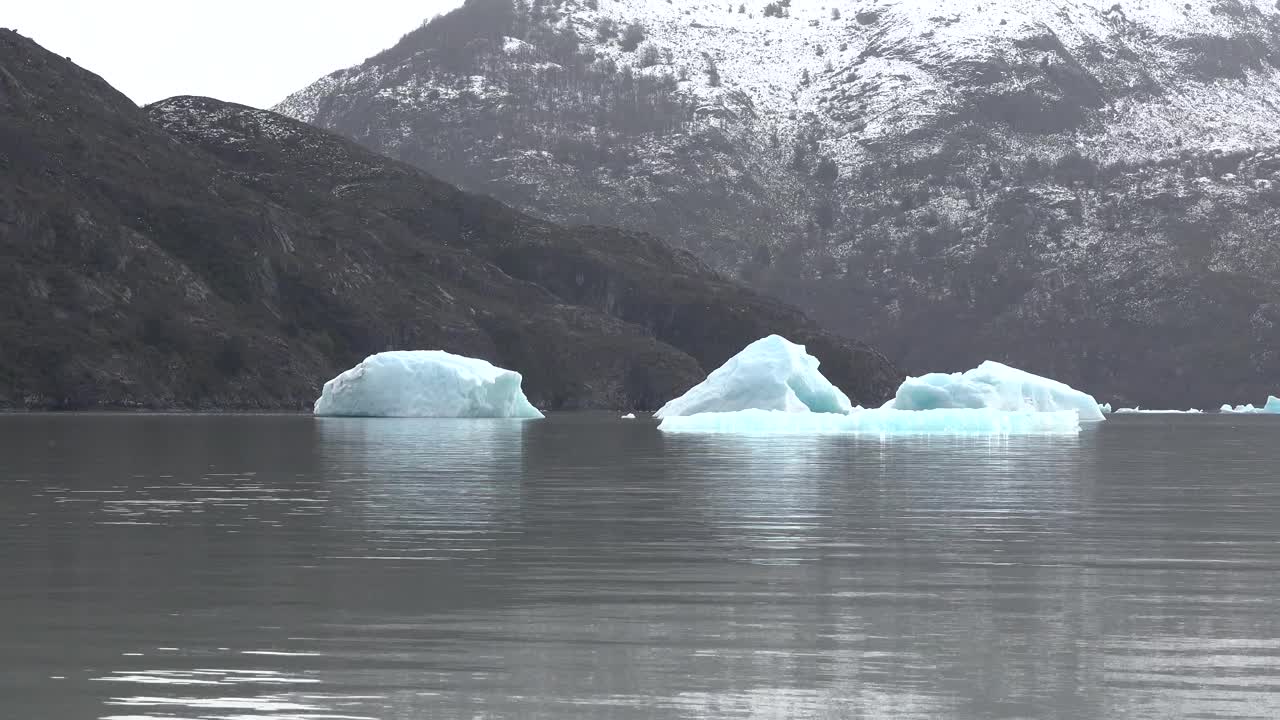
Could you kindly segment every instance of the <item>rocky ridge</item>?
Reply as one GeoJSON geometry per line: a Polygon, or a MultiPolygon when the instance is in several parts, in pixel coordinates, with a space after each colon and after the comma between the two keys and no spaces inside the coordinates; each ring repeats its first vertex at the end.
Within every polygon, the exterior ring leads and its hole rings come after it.
{"type": "Polygon", "coordinates": [[[1133,404],[1206,404],[1259,396],[1279,383],[1280,253],[1273,239],[1277,224],[1280,112],[1280,10],[1263,0],[1006,1],[810,0],[734,3],[615,0],[471,0],[461,10],[425,25],[362,65],[332,74],[286,100],[278,109],[558,223],[609,223],[658,233],[722,270],[802,306],[829,328],[869,338],[912,372],[969,367],[990,356],[1133,404]]]}
{"type": "Polygon", "coordinates": [[[658,407],[759,335],[783,331],[811,344],[832,377],[868,403],[889,395],[900,376],[884,358],[865,346],[819,330],[800,311],[723,278],[694,258],[650,236],[601,228],[562,228],[457,188],[328,133],[276,114],[205,98],[177,97],[140,110],[99,78],[11,31],[0,30],[0,362],[0,408],[74,408],[299,409],[308,407],[324,381],[371,353],[387,349],[438,348],[491,360],[524,373],[528,397],[545,409],[658,407]]]}

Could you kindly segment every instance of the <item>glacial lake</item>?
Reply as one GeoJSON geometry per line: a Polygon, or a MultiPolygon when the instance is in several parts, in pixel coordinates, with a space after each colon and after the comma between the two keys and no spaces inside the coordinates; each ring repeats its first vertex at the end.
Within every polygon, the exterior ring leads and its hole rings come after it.
{"type": "Polygon", "coordinates": [[[2,416],[0,429],[0,718],[15,720],[186,718],[309,720],[740,718],[1063,719],[1280,718],[1280,417],[1118,417],[1075,438],[947,439],[663,437],[650,421],[621,421],[612,414],[567,414],[543,422],[315,419],[301,416],[2,416]]]}

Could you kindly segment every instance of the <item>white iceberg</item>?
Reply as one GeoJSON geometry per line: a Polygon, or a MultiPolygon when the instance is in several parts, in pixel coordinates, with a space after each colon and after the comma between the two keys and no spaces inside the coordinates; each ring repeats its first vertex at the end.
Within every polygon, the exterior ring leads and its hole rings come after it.
{"type": "Polygon", "coordinates": [[[1258,408],[1251,404],[1235,406],[1224,404],[1220,409],[1220,413],[1225,414],[1276,414],[1280,415],[1280,399],[1275,396],[1269,396],[1268,400],[1262,408],[1258,408]]]}
{"type": "Polygon", "coordinates": [[[1091,395],[1076,390],[1065,384],[992,361],[986,361],[975,369],[955,374],[933,373],[917,378],[908,378],[899,389],[895,398],[886,404],[884,408],[913,411],[947,409],[987,409],[1009,411],[1055,412],[1065,410],[1076,411],[1081,422],[1098,422],[1106,420],[1097,402],[1091,395]]]}
{"type": "Polygon", "coordinates": [[[1180,410],[1150,410],[1138,408],[1122,408],[1115,411],[1115,414],[1203,414],[1203,411],[1198,409],[1180,410]]]}
{"type": "Polygon", "coordinates": [[[853,408],[849,398],[818,372],[819,361],[803,348],[775,334],[754,342],[682,396],[669,402],[654,415],[658,420],[707,413],[723,413],[747,410],[778,411],[788,413],[829,413],[848,414],[853,408]]]}
{"type": "Polygon", "coordinates": [[[948,435],[979,436],[1076,435],[1081,429],[1079,413],[1074,410],[1048,411],[1008,411],[989,409],[943,409],[914,411],[883,409],[855,410],[849,414],[805,413],[751,409],[732,412],[712,413],[670,417],[663,420],[659,429],[667,433],[762,435],[948,435]]]}
{"type": "Polygon", "coordinates": [[[326,383],[321,396],[314,405],[314,414],[319,416],[472,418],[507,418],[536,419],[544,416],[528,401],[521,388],[522,378],[519,373],[499,368],[485,361],[456,355],[441,351],[394,351],[370,356],[361,363],[326,383]]]}
{"type": "Polygon", "coordinates": [[[1113,413],[1113,408],[1111,403],[1105,403],[1098,406],[1100,412],[1105,415],[1113,413]]]}
{"type": "Polygon", "coordinates": [[[620,419],[627,420],[634,420],[638,418],[634,413],[630,413],[622,416],[620,419]]]}
{"type": "Polygon", "coordinates": [[[1219,413],[1224,414],[1259,414],[1263,411],[1251,404],[1234,406],[1227,404],[1221,406],[1219,413]]]}

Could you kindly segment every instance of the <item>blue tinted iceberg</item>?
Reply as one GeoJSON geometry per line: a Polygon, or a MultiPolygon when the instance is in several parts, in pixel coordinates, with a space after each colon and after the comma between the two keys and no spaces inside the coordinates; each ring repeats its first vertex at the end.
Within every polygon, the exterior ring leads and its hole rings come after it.
{"type": "Polygon", "coordinates": [[[884,407],[901,410],[972,409],[987,409],[1017,412],[1025,411],[1040,412],[1075,411],[1082,422],[1099,422],[1105,419],[1097,401],[1091,396],[1060,382],[1045,378],[992,361],[986,361],[976,369],[954,374],[933,373],[917,378],[908,378],[899,389],[896,396],[884,407]]]}
{"type": "Polygon", "coordinates": [[[499,368],[485,361],[456,355],[441,351],[396,351],[374,355],[326,383],[321,396],[314,405],[314,414],[321,416],[383,417],[486,418],[511,418],[534,419],[544,417],[528,401],[521,388],[522,379],[519,373],[499,368]]]}
{"type": "Polygon", "coordinates": [[[890,409],[858,410],[845,414],[807,413],[755,410],[670,417],[661,421],[660,430],[668,433],[766,435],[822,435],[826,434],[882,436],[893,435],[971,435],[975,436],[1074,435],[1080,432],[1080,416],[1075,410],[1048,411],[1007,411],[988,409],[943,409],[914,411],[890,409]]]}
{"type": "Polygon", "coordinates": [[[819,361],[807,353],[804,346],[794,344],[776,334],[754,342],[682,396],[668,403],[655,414],[655,418],[664,419],[707,413],[723,413],[746,410],[777,411],[787,413],[848,413],[853,409],[849,398],[818,371],[819,361]]]}

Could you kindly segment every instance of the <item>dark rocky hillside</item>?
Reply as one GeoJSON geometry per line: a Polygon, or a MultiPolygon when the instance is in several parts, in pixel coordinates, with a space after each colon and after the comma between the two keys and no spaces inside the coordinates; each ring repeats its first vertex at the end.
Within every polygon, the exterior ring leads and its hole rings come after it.
{"type": "Polygon", "coordinates": [[[1280,11],[1271,0],[1079,0],[799,0],[727,4],[703,0],[470,0],[462,9],[409,32],[398,45],[295,93],[279,109],[531,213],[562,223],[604,224],[657,233],[723,272],[798,305],[826,327],[868,339],[909,372],[964,369],[986,358],[1008,361],[1126,404],[1204,406],[1261,398],[1280,387],[1280,67],[1280,11]]]}
{"type": "Polygon", "coordinates": [[[684,390],[750,340],[775,331],[811,345],[831,378],[864,403],[889,396],[900,375],[883,357],[865,346],[819,330],[796,309],[755,293],[650,236],[601,228],[568,229],[512,211],[494,200],[472,195],[322,131],[278,115],[204,98],[176,98],[141,110],[97,77],[12,32],[0,30],[0,408],[109,408],[292,409],[308,407],[324,381],[369,354],[387,349],[438,348],[485,358],[524,373],[529,397],[542,408],[652,408],[684,390]]]}

